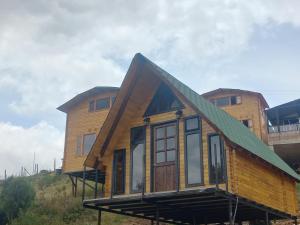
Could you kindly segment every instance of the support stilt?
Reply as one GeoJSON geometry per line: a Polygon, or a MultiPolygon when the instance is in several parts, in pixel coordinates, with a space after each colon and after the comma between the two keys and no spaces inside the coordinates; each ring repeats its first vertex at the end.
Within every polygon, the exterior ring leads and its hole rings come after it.
{"type": "Polygon", "coordinates": [[[156,211],[156,225],[159,225],[159,209],[157,206],[156,211]]]}
{"type": "Polygon", "coordinates": [[[271,224],[269,222],[269,213],[267,212],[266,211],[265,220],[266,225],[267,225],[271,224]]]}
{"type": "Polygon", "coordinates": [[[99,210],[98,213],[98,225],[101,225],[101,210],[99,210]]]}
{"type": "Polygon", "coordinates": [[[229,223],[230,225],[234,225],[233,222],[232,206],[232,201],[230,198],[229,203],[229,223]]]}
{"type": "Polygon", "coordinates": [[[294,220],[295,225],[298,225],[297,216],[294,220]]]}
{"type": "Polygon", "coordinates": [[[83,176],[83,180],[82,185],[83,183],[82,194],[82,202],[85,198],[85,181],[86,177],[85,179],[86,173],[86,167],[84,167],[83,176]]]}

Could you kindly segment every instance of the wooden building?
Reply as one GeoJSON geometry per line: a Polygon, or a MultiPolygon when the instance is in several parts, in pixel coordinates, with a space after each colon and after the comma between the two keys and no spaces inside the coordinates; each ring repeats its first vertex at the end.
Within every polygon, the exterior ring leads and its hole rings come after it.
{"type": "Polygon", "coordinates": [[[261,93],[245,90],[224,88],[220,88],[203,94],[201,95],[215,105],[221,108],[235,118],[243,123],[247,127],[256,134],[256,136],[262,140],[267,144],[268,142],[268,134],[267,130],[268,126],[265,111],[269,106],[267,102],[261,93]]]}
{"type": "MultiPolygon", "coordinates": [[[[157,224],[161,221],[176,224],[204,224],[229,222],[230,224],[257,219],[265,219],[267,225],[271,219],[295,218],[298,208],[296,193],[296,183],[300,178],[286,163],[263,142],[264,138],[262,134],[258,137],[239,121],[198,94],[140,54],[136,54],[119,90],[114,103],[84,163],[86,171],[92,168],[97,172],[105,174],[105,181],[104,196],[99,197],[95,186],[95,199],[84,199],[83,204],[86,208],[91,208],[99,211],[99,218],[103,211],[148,219],[157,224]]],[[[260,107],[267,107],[266,103],[259,97],[260,107]]],[[[253,117],[253,124],[260,120],[253,117]]],[[[254,128],[254,132],[262,132],[254,128]]],[[[244,95],[240,93],[243,102],[244,95]]]]}
{"type": "MultiPolygon", "coordinates": [[[[113,87],[95,87],[76,96],[57,108],[59,110],[66,113],[66,123],[64,155],[62,167],[63,173],[70,175],[70,177],[73,183],[73,191],[75,196],[77,189],[77,178],[83,178],[83,164],[106,118],[113,103],[119,88],[113,87]]],[[[86,175],[92,180],[95,180],[96,171],[90,169],[86,175]]],[[[99,173],[97,178],[99,182],[104,183],[104,174],[99,173]]]]}

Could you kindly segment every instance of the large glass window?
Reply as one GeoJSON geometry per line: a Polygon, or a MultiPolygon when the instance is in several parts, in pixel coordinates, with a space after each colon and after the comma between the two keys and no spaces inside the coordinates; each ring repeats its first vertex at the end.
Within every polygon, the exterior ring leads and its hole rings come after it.
{"type": "Polygon", "coordinates": [[[144,180],[145,159],[144,161],[145,147],[145,128],[143,125],[142,127],[138,127],[134,128],[131,129],[131,165],[132,163],[131,172],[131,191],[134,192],[142,192],[143,188],[144,180]]]}
{"type": "Polygon", "coordinates": [[[225,162],[224,157],[224,147],[220,137],[218,134],[214,134],[209,136],[209,171],[210,183],[213,184],[220,183],[224,183],[225,179],[225,171],[224,167],[225,162]]]}
{"type": "Polygon", "coordinates": [[[88,154],[90,151],[94,143],[96,138],[96,134],[94,133],[90,134],[88,134],[84,135],[83,142],[83,152],[84,154],[88,154]]]}
{"type": "Polygon", "coordinates": [[[114,154],[113,169],[113,194],[124,194],[125,190],[125,156],[126,152],[125,149],[121,149],[123,150],[115,150],[114,154]]]}
{"type": "Polygon", "coordinates": [[[176,110],[184,107],[183,106],[183,105],[173,93],[168,86],[163,83],[162,83],[159,87],[154,96],[145,113],[145,116],[148,116],[165,112],[176,110]]]}
{"type": "Polygon", "coordinates": [[[201,136],[200,121],[199,117],[196,117],[192,118],[186,119],[185,124],[185,130],[186,144],[185,148],[186,158],[186,184],[189,185],[195,185],[203,183],[202,178],[203,171],[202,170],[202,147],[201,136]]]}

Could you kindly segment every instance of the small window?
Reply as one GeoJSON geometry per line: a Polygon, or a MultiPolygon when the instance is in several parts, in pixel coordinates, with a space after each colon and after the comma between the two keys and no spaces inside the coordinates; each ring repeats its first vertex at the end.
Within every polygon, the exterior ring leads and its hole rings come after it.
{"type": "Polygon", "coordinates": [[[113,165],[113,194],[124,194],[125,190],[125,157],[126,153],[125,149],[121,149],[123,150],[115,150],[114,154],[113,165]]]}
{"type": "Polygon", "coordinates": [[[186,123],[186,128],[185,126],[186,131],[190,131],[192,130],[199,129],[199,119],[200,118],[197,117],[193,118],[187,119],[185,125],[186,123]]]}
{"type": "Polygon", "coordinates": [[[93,100],[89,102],[89,112],[94,112],[95,110],[95,101],[93,100]]]}
{"type": "Polygon", "coordinates": [[[96,110],[98,110],[105,109],[110,107],[110,99],[108,98],[104,98],[106,99],[100,99],[96,100],[96,110]]]}
{"type": "Polygon", "coordinates": [[[253,120],[248,119],[250,120],[243,120],[241,121],[246,127],[251,128],[252,128],[252,124],[253,126],[252,121],[253,120]]]}
{"type": "Polygon", "coordinates": [[[241,104],[241,96],[232,96],[230,97],[231,105],[241,104]]]}
{"type": "Polygon", "coordinates": [[[94,133],[92,134],[88,134],[84,135],[83,142],[83,152],[84,154],[88,154],[90,151],[94,143],[96,138],[96,134],[94,133]]]}
{"type": "Polygon", "coordinates": [[[220,98],[215,100],[217,106],[221,107],[224,106],[230,105],[230,101],[228,100],[231,100],[227,97],[223,97],[225,98],[220,98]]]}
{"type": "Polygon", "coordinates": [[[82,137],[80,134],[78,137],[77,135],[76,142],[76,156],[81,156],[82,153],[81,148],[82,141],[82,137]]]}

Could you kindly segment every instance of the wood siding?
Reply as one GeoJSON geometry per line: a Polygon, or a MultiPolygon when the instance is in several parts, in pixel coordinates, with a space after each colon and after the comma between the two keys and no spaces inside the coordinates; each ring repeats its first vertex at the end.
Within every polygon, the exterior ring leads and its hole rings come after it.
{"type": "Polygon", "coordinates": [[[290,214],[295,215],[298,211],[298,206],[296,192],[296,185],[295,180],[285,175],[280,171],[272,167],[261,160],[250,155],[243,151],[234,150],[230,150],[230,173],[231,177],[230,182],[231,192],[253,201],[290,214]]]}
{"type": "Polygon", "coordinates": [[[235,96],[241,96],[241,104],[231,105],[226,106],[222,107],[221,108],[235,118],[240,121],[242,120],[251,119],[253,124],[252,128],[250,128],[256,135],[256,136],[262,140],[263,140],[266,144],[268,140],[267,129],[267,125],[263,105],[260,99],[257,95],[253,94],[248,94],[239,92],[235,92],[233,91],[232,93],[228,93],[224,94],[220,93],[210,96],[207,99],[209,100],[226,97],[235,96]]]}
{"type": "Polygon", "coordinates": [[[103,123],[106,118],[110,108],[92,112],[88,112],[89,101],[112,96],[116,96],[116,92],[110,92],[108,93],[103,93],[83,101],[68,112],[67,117],[66,127],[65,148],[63,163],[63,171],[64,173],[76,171],[83,171],[83,165],[85,158],[86,160],[86,155],[77,155],[76,152],[77,141],[77,137],[80,136],[82,140],[81,143],[81,149],[83,144],[83,135],[88,134],[94,133],[97,135],[100,130],[103,123]]]}

